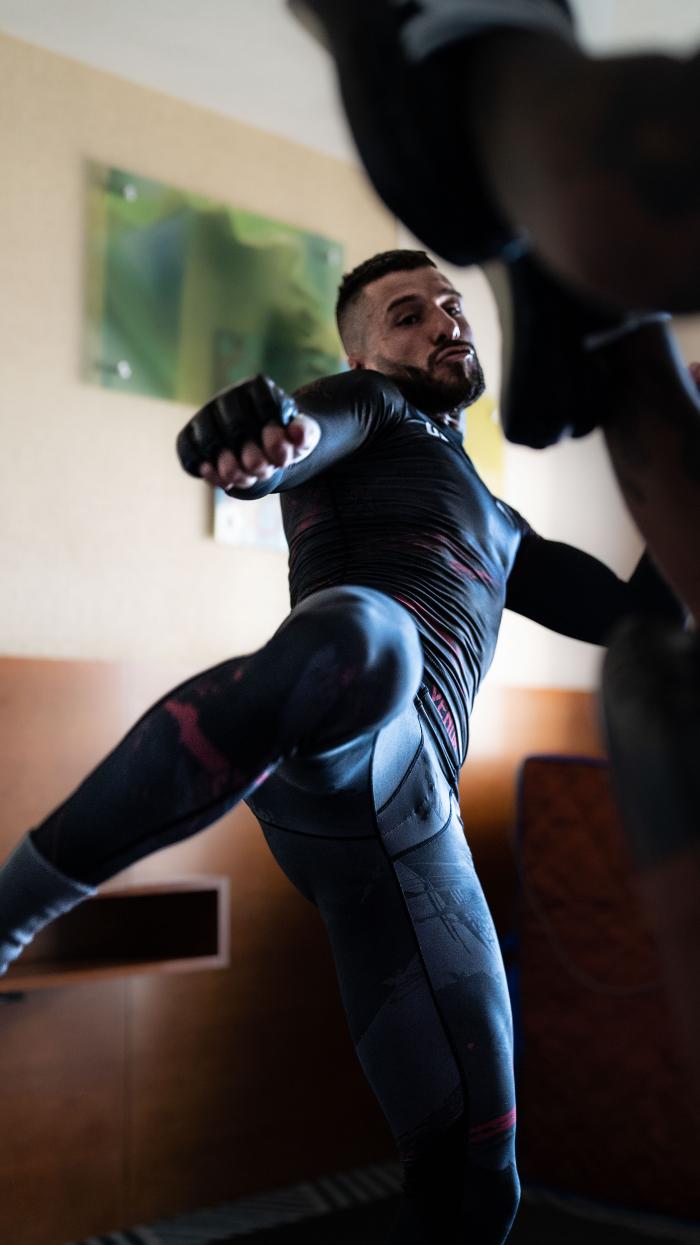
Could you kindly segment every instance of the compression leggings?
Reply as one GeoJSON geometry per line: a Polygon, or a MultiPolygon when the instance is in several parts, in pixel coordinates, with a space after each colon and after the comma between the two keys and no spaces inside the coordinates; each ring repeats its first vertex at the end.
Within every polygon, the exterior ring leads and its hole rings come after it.
{"type": "Polygon", "coordinates": [[[268,644],[256,654],[226,662],[184,683],[154,705],[78,789],[31,834],[36,846],[55,866],[74,879],[96,885],[143,856],[190,836],[221,816],[242,798],[248,800],[280,865],[297,887],[318,906],[328,931],[347,1017],[360,1062],[393,1131],[404,1164],[406,1196],[391,1240],[397,1245],[426,1245],[430,1242],[499,1245],[506,1239],[517,1208],[519,1189],[514,1160],[514,1102],[510,1009],[497,939],[463,833],[454,779],[446,774],[418,695],[423,656],[415,626],[403,607],[370,588],[339,587],[315,594],[296,608],[268,644]]]}

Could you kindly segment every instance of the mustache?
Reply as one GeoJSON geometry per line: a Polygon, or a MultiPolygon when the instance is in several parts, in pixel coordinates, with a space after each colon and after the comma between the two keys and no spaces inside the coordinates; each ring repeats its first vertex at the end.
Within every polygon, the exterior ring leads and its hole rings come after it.
{"type": "Polygon", "coordinates": [[[429,357],[429,366],[432,367],[442,356],[450,353],[456,350],[464,350],[468,358],[473,359],[476,355],[475,349],[471,341],[459,339],[451,342],[436,349],[429,357]]]}

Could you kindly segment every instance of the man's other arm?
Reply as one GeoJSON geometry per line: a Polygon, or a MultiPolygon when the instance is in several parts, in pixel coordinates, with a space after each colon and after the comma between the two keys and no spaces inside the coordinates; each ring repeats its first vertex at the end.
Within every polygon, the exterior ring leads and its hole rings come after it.
{"type": "Polygon", "coordinates": [[[606,645],[612,631],[621,618],[632,615],[663,618],[683,625],[687,613],[655,567],[648,553],[644,553],[629,581],[624,581],[598,559],[569,545],[544,539],[532,532],[523,537],[507,586],[506,607],[564,635],[599,645],[606,645]]]}

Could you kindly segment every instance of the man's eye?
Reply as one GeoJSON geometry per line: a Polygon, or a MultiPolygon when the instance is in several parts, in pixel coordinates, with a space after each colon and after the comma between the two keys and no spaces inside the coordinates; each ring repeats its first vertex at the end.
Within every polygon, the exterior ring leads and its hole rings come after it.
{"type": "Polygon", "coordinates": [[[457,304],[446,305],[445,309],[449,314],[455,317],[459,317],[463,314],[461,306],[457,304]]]}
{"type": "Polygon", "coordinates": [[[418,321],[418,315],[415,313],[410,313],[398,319],[397,324],[400,326],[405,326],[413,324],[418,321]]]}

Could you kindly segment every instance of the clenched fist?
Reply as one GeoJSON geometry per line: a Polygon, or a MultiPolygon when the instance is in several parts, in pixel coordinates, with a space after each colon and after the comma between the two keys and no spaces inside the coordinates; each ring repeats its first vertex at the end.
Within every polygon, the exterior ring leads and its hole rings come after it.
{"type": "Polygon", "coordinates": [[[320,440],[320,427],[316,420],[299,412],[294,400],[266,376],[259,375],[219,393],[190,419],[177,437],[177,452],[183,468],[191,475],[204,478],[209,484],[226,490],[245,489],[268,478],[274,471],[300,461],[311,453],[320,440]]]}

